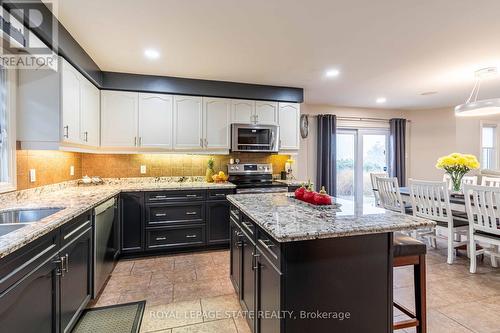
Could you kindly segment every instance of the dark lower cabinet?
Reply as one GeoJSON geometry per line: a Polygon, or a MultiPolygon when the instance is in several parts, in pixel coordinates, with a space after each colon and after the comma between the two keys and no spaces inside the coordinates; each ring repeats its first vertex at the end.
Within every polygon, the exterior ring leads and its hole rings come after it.
{"type": "Polygon", "coordinates": [[[78,235],[64,248],[60,252],[60,256],[64,263],[62,268],[60,283],[60,310],[61,332],[69,332],[77,321],[83,309],[84,309],[91,297],[92,249],[92,229],[89,227],[78,235]]]}
{"type": "Polygon", "coordinates": [[[240,291],[241,270],[242,252],[242,233],[235,221],[231,218],[230,225],[230,232],[231,236],[230,243],[230,278],[235,289],[238,294],[240,291]]]}
{"type": "Polygon", "coordinates": [[[9,288],[0,294],[0,331],[4,332],[47,333],[58,332],[58,307],[59,273],[58,256],[54,256],[37,268],[35,268],[9,288]]]}
{"type": "Polygon", "coordinates": [[[121,232],[122,236],[121,245],[121,253],[139,252],[144,250],[144,209],[143,205],[144,201],[144,193],[140,192],[131,192],[129,193],[122,193],[120,196],[120,204],[121,232]]]}
{"type": "Polygon", "coordinates": [[[256,269],[256,303],[257,314],[256,321],[256,332],[263,333],[280,333],[281,320],[275,316],[280,313],[281,295],[281,272],[272,263],[267,257],[265,253],[257,248],[256,269]]]}
{"type": "Polygon", "coordinates": [[[255,324],[254,318],[255,310],[255,293],[256,289],[255,268],[255,244],[252,239],[243,233],[242,241],[241,274],[240,297],[240,302],[242,305],[244,311],[248,311],[249,315],[247,321],[252,331],[254,332],[255,324]]]}
{"type": "Polygon", "coordinates": [[[207,232],[207,240],[208,244],[228,244],[230,236],[229,225],[229,211],[230,205],[228,201],[224,200],[220,201],[207,202],[206,206],[207,218],[207,223],[208,227],[207,232]]]}

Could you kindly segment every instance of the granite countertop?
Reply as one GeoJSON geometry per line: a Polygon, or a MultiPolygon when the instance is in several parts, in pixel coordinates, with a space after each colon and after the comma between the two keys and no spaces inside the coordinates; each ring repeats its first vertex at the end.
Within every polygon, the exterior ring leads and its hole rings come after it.
{"type": "Polygon", "coordinates": [[[201,181],[191,181],[179,182],[169,179],[156,181],[138,178],[134,179],[106,179],[104,185],[77,186],[75,182],[63,185],[43,187],[31,190],[21,191],[0,195],[0,212],[16,209],[49,207],[54,208],[65,208],[60,211],[43,219],[11,232],[0,237],[0,259],[25,245],[46,234],[85,212],[122,192],[171,190],[186,189],[226,189],[235,188],[235,184],[227,183],[208,183],[201,181]]]}
{"type": "Polygon", "coordinates": [[[410,230],[435,226],[435,222],[378,208],[370,205],[357,205],[351,201],[335,198],[334,200],[341,205],[339,208],[322,210],[312,207],[293,198],[291,194],[273,193],[269,194],[237,194],[227,196],[228,200],[279,242],[285,242],[326,238],[330,238],[379,233],[410,230]]]}
{"type": "Polygon", "coordinates": [[[278,179],[275,181],[286,184],[288,186],[301,186],[303,184],[307,183],[307,181],[298,180],[294,179],[288,179],[286,180],[278,179]]]}

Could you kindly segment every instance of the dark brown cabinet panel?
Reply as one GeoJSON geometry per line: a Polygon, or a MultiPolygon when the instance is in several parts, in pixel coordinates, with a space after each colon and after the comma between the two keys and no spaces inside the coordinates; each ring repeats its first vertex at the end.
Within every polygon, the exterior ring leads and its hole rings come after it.
{"type": "Polygon", "coordinates": [[[281,320],[275,316],[280,314],[281,306],[281,273],[266,256],[266,255],[258,249],[257,266],[257,286],[256,290],[257,310],[257,314],[268,314],[266,315],[257,315],[256,320],[257,332],[262,333],[280,333],[281,320]]]}
{"type": "Polygon", "coordinates": [[[149,226],[154,226],[178,224],[205,223],[205,203],[183,203],[165,204],[157,206],[147,206],[146,211],[147,220],[146,225],[149,226]]]}
{"type": "Polygon", "coordinates": [[[129,193],[122,193],[120,196],[121,203],[120,201],[121,232],[122,236],[121,243],[121,249],[123,253],[136,252],[140,252],[144,250],[144,209],[143,205],[144,201],[144,194],[140,192],[131,192],[129,193]]]}
{"type": "Polygon", "coordinates": [[[225,200],[217,201],[207,202],[206,206],[207,216],[207,240],[208,244],[228,244],[230,236],[229,225],[229,219],[230,211],[229,213],[230,204],[225,200]]]}
{"type": "Polygon", "coordinates": [[[147,250],[175,247],[181,247],[199,245],[205,245],[205,225],[198,225],[200,226],[180,227],[170,227],[147,229],[147,250]]]}
{"type": "Polygon", "coordinates": [[[148,192],[146,192],[146,199],[145,199],[147,203],[158,203],[176,201],[202,201],[206,199],[206,190],[177,190],[175,191],[148,192]]]}
{"type": "Polygon", "coordinates": [[[247,235],[243,233],[242,243],[241,270],[240,302],[244,311],[247,311],[251,314],[247,317],[247,321],[252,331],[254,332],[255,324],[254,318],[255,310],[255,293],[256,289],[255,268],[256,263],[255,248],[255,243],[247,235]]]}
{"type": "Polygon", "coordinates": [[[238,294],[240,290],[241,278],[242,247],[242,237],[243,235],[240,228],[235,221],[231,217],[230,226],[230,233],[231,237],[230,242],[230,278],[235,289],[238,294]]]}
{"type": "Polygon", "coordinates": [[[8,289],[0,294],[0,330],[4,332],[47,333],[58,332],[58,285],[59,281],[58,276],[58,257],[54,256],[37,268],[32,267],[33,270],[22,278],[8,289]]]}
{"type": "Polygon", "coordinates": [[[60,298],[61,302],[60,307],[61,332],[69,332],[76,322],[79,316],[91,297],[92,248],[92,229],[89,227],[80,231],[69,244],[61,250],[59,254],[64,263],[60,283],[60,298]]]}

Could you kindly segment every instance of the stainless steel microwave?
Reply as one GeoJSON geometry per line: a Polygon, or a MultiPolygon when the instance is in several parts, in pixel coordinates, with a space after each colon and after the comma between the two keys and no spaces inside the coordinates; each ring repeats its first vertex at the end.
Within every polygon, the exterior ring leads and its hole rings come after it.
{"type": "Polygon", "coordinates": [[[274,125],[242,124],[232,124],[231,133],[232,131],[232,152],[278,152],[279,146],[279,126],[274,125]]]}

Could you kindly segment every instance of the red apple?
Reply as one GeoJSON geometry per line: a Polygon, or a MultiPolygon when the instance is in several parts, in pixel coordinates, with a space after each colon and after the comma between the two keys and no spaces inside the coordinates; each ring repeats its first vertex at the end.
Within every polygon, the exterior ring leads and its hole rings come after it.
{"type": "Polygon", "coordinates": [[[320,192],[315,194],[314,197],[314,203],[317,205],[331,205],[332,203],[331,197],[328,195],[326,191],[324,186],[323,186],[320,192]]]}

